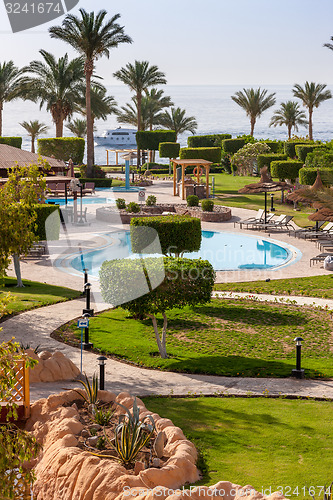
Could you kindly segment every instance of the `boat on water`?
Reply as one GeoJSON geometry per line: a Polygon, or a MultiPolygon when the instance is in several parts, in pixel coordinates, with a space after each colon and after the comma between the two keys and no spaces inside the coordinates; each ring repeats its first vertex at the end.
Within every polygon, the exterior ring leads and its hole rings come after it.
{"type": "Polygon", "coordinates": [[[106,130],[99,136],[94,136],[95,143],[99,146],[112,146],[119,147],[136,146],[136,129],[128,129],[119,127],[116,129],[106,130]]]}

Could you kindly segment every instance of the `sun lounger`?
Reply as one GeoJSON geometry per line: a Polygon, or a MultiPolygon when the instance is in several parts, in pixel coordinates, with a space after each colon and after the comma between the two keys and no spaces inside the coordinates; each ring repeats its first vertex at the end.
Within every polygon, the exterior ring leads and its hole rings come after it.
{"type": "Polygon", "coordinates": [[[237,221],[234,222],[234,226],[235,228],[235,224],[239,224],[241,229],[243,224],[246,225],[250,224],[252,222],[259,221],[263,219],[264,215],[264,211],[263,209],[259,209],[255,217],[249,217],[249,218],[237,221]]]}
{"type": "Polygon", "coordinates": [[[266,222],[264,216],[261,220],[257,221],[254,221],[248,225],[252,226],[251,227],[251,229],[255,229],[258,228],[260,229],[266,224],[266,225],[273,221],[273,217],[276,215],[273,213],[270,213],[266,214],[266,222]]]}
{"type": "Polygon", "coordinates": [[[325,221],[320,221],[315,225],[311,226],[307,226],[304,228],[298,229],[291,231],[289,231],[289,236],[291,236],[291,232],[294,237],[301,237],[308,233],[309,233],[312,231],[317,231],[317,229],[321,228],[325,223],[325,221]]]}
{"type": "Polygon", "coordinates": [[[95,183],[93,182],[87,182],[84,184],[83,193],[84,194],[94,194],[95,192],[95,183]]]}
{"type": "Polygon", "coordinates": [[[333,256],[333,254],[331,253],[322,253],[310,259],[310,265],[316,262],[323,262],[327,256],[333,256]]]}
{"type": "Polygon", "coordinates": [[[278,231],[291,229],[289,228],[293,226],[289,223],[293,218],[293,216],[292,216],[281,214],[276,220],[270,221],[266,224],[262,224],[257,226],[259,227],[257,228],[271,231],[278,230],[278,231]]]}
{"type": "Polygon", "coordinates": [[[319,231],[312,231],[304,234],[304,238],[307,239],[319,239],[324,238],[324,239],[328,237],[333,236],[333,222],[329,222],[325,228],[319,231]]]}
{"type": "Polygon", "coordinates": [[[47,186],[48,191],[49,189],[49,193],[48,194],[56,195],[56,192],[57,184],[54,182],[50,183],[48,183],[47,186]]]}

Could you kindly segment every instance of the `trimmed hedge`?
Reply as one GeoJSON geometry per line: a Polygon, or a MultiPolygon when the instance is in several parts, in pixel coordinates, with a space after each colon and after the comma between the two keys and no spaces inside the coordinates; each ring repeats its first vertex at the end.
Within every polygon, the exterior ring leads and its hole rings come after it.
{"type": "Polygon", "coordinates": [[[299,180],[300,184],[305,185],[313,185],[316,179],[317,175],[317,171],[319,171],[323,184],[328,186],[333,185],[333,170],[329,168],[321,168],[317,169],[304,167],[299,170],[299,180]]]}
{"type": "Polygon", "coordinates": [[[309,153],[306,157],[305,164],[306,167],[319,168],[333,168],[333,152],[330,148],[329,150],[323,149],[317,149],[312,152],[313,153],[309,153]]]}
{"type": "Polygon", "coordinates": [[[141,249],[146,247],[147,241],[145,231],[132,231],[132,227],[149,227],[155,229],[160,239],[161,249],[163,254],[171,253],[175,254],[179,254],[185,251],[188,252],[199,251],[201,244],[201,223],[200,219],[192,217],[180,215],[173,215],[169,216],[160,216],[145,218],[138,217],[131,220],[131,242],[133,252],[139,253],[141,249]]]}
{"type": "Polygon", "coordinates": [[[159,145],[159,155],[162,159],[164,157],[171,158],[178,158],[180,149],[180,145],[179,143],[171,142],[161,142],[159,145]]]}
{"type": "Polygon", "coordinates": [[[215,163],[220,163],[221,159],[221,148],[217,147],[205,148],[200,147],[198,148],[181,148],[179,156],[180,159],[201,159],[209,161],[215,163]]]}
{"type": "Polygon", "coordinates": [[[53,156],[57,159],[65,161],[69,161],[71,158],[74,164],[82,164],[84,155],[85,145],[85,141],[83,138],[63,137],[61,138],[45,138],[37,140],[38,148],[38,153],[41,155],[50,157],[53,156]]]}
{"type": "Polygon", "coordinates": [[[39,241],[51,240],[51,241],[59,239],[60,229],[60,214],[52,220],[53,224],[48,224],[48,231],[46,235],[45,223],[47,219],[52,213],[56,211],[60,211],[59,205],[40,204],[33,207],[37,215],[35,223],[35,227],[33,230],[34,234],[37,236],[39,241]]]}
{"type": "Polygon", "coordinates": [[[198,207],[199,205],[199,197],[195,195],[189,195],[186,200],[187,202],[187,206],[190,207],[198,207]]]}
{"type": "Polygon", "coordinates": [[[283,181],[287,179],[295,180],[299,175],[299,170],[303,167],[303,163],[299,161],[271,161],[271,173],[272,177],[277,177],[283,181]]]}
{"type": "Polygon", "coordinates": [[[286,160],[288,159],[287,155],[283,154],[282,155],[276,154],[261,154],[257,156],[258,171],[265,166],[267,166],[270,171],[270,166],[273,161],[286,160]]]}
{"type": "Polygon", "coordinates": [[[223,151],[227,153],[233,154],[235,153],[245,145],[245,140],[240,138],[236,139],[225,139],[222,141],[222,145],[223,151]]]}
{"type": "Polygon", "coordinates": [[[233,135],[229,134],[212,134],[210,135],[197,135],[189,136],[187,140],[188,147],[194,148],[199,147],[222,147],[222,141],[225,139],[231,139],[233,135]]]}
{"type": "Polygon", "coordinates": [[[99,178],[81,178],[83,177],[79,178],[80,183],[83,184],[87,182],[93,182],[95,183],[95,187],[108,188],[112,186],[112,178],[101,179],[99,178]]]}
{"type": "Polygon", "coordinates": [[[284,144],[284,153],[290,158],[296,158],[296,153],[295,146],[300,145],[309,144],[308,142],[296,141],[297,142],[290,141],[286,141],[284,144]]]}
{"type": "Polygon", "coordinates": [[[175,131],[165,130],[156,130],[154,131],[137,131],[136,136],[137,145],[139,149],[155,150],[159,150],[159,143],[171,142],[176,143],[176,135],[175,131]]]}
{"type": "Polygon", "coordinates": [[[308,153],[310,153],[319,148],[323,149],[323,145],[319,144],[311,144],[313,145],[305,144],[299,144],[295,146],[295,148],[296,154],[298,159],[304,163],[305,163],[306,158],[308,153]]]}
{"type": "Polygon", "coordinates": [[[21,149],[22,143],[22,137],[0,137],[0,144],[4,144],[21,149]]]}
{"type": "Polygon", "coordinates": [[[266,141],[262,141],[270,147],[272,153],[281,154],[283,154],[282,153],[284,149],[284,141],[278,141],[268,140],[264,140],[266,141]]]}

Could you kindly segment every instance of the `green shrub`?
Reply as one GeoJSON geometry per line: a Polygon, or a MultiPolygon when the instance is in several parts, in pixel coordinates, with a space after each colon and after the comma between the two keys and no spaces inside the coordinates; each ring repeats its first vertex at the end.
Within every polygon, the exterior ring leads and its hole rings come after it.
{"type": "MultiPolygon", "coordinates": [[[[149,227],[155,229],[159,237],[162,251],[165,255],[169,253],[180,254],[185,251],[190,252],[199,251],[201,243],[201,224],[200,219],[181,215],[173,215],[169,216],[160,216],[145,218],[136,218],[131,220],[131,227],[149,227]]],[[[146,241],[142,241],[141,236],[141,232],[131,230],[131,238],[132,248],[135,253],[139,252],[142,247],[145,247],[146,241]]]]}
{"type": "Polygon", "coordinates": [[[179,143],[171,142],[161,142],[159,145],[159,155],[162,159],[164,157],[171,158],[178,158],[180,149],[180,145],[179,143]]]}
{"type": "MultiPolygon", "coordinates": [[[[106,172],[101,167],[97,165],[93,165],[92,172],[92,177],[96,179],[105,179],[106,177],[106,172]]],[[[87,173],[87,166],[85,165],[81,165],[79,169],[82,177],[86,177],[87,173]]]]}
{"type": "Polygon", "coordinates": [[[210,148],[181,148],[179,156],[180,159],[201,159],[209,161],[213,163],[220,163],[221,159],[221,147],[212,147],[210,148]]]}
{"type": "Polygon", "coordinates": [[[138,203],[134,202],[129,202],[126,208],[126,211],[129,213],[139,213],[140,211],[140,205],[138,203]]]}
{"type": "Polygon", "coordinates": [[[248,144],[252,144],[256,142],[258,142],[258,140],[251,135],[249,134],[247,134],[237,135],[236,139],[240,139],[244,140],[244,145],[248,144]]]}
{"type": "Polygon", "coordinates": [[[298,159],[304,163],[308,154],[312,152],[316,149],[321,148],[322,150],[323,146],[320,144],[311,144],[313,145],[307,144],[302,144],[304,145],[297,144],[299,145],[295,145],[295,151],[298,159]]]}
{"type": "Polygon", "coordinates": [[[22,137],[0,137],[0,144],[5,144],[10,146],[15,147],[20,149],[22,145],[22,137]]]}
{"type": "Polygon", "coordinates": [[[270,172],[270,166],[272,161],[285,160],[287,160],[287,155],[283,154],[282,155],[276,154],[261,154],[257,156],[258,171],[265,166],[267,166],[270,172]]]}
{"type": "Polygon", "coordinates": [[[143,170],[147,170],[151,171],[152,169],[157,170],[161,169],[165,169],[169,166],[166,164],[151,162],[147,162],[143,164],[141,168],[143,170]]]}
{"type": "Polygon", "coordinates": [[[303,167],[303,163],[299,161],[294,161],[275,161],[271,162],[271,173],[272,177],[277,177],[281,180],[290,179],[293,181],[299,176],[299,170],[303,167]]]}
{"type": "Polygon", "coordinates": [[[175,144],[176,138],[176,134],[174,131],[166,130],[157,130],[153,131],[137,131],[136,136],[137,145],[139,149],[156,150],[160,149],[158,144],[168,142],[174,142],[175,144]]]}
{"type": "Polygon", "coordinates": [[[233,135],[229,134],[212,134],[210,135],[197,135],[189,136],[187,140],[188,147],[192,148],[203,147],[205,148],[210,147],[222,147],[222,141],[225,139],[231,139],[233,135]]]}
{"type": "Polygon", "coordinates": [[[152,195],[149,195],[146,200],[146,205],[148,206],[152,206],[156,205],[156,200],[157,202],[156,196],[152,195]]]}
{"type": "Polygon", "coordinates": [[[274,140],[266,140],[262,142],[265,142],[270,148],[272,153],[279,154],[283,154],[284,148],[284,141],[274,140]]]}
{"type": "Polygon", "coordinates": [[[233,154],[235,153],[245,145],[245,140],[240,138],[236,139],[224,139],[222,142],[223,151],[232,155],[233,154]]]}
{"type": "Polygon", "coordinates": [[[169,174],[169,168],[159,168],[157,169],[150,169],[149,171],[152,175],[157,174],[157,175],[160,174],[169,174]]]}
{"type": "Polygon", "coordinates": [[[319,148],[320,149],[315,149],[314,151],[307,154],[305,162],[306,167],[319,168],[333,168],[333,151],[319,148]]]}
{"type": "Polygon", "coordinates": [[[35,223],[35,227],[33,231],[36,236],[37,236],[39,241],[52,240],[58,240],[60,232],[60,216],[52,218],[52,224],[49,224],[47,229],[47,235],[45,224],[47,219],[52,213],[57,212],[59,213],[59,205],[43,204],[39,204],[34,206],[34,210],[37,215],[35,223]]]}
{"type": "Polygon", "coordinates": [[[201,207],[203,211],[208,212],[213,212],[214,210],[214,202],[212,200],[208,199],[205,199],[201,201],[201,207]]]}
{"type": "Polygon", "coordinates": [[[80,177],[79,179],[80,183],[84,185],[84,183],[89,182],[93,182],[95,183],[95,187],[104,188],[110,188],[112,185],[112,178],[107,178],[103,179],[97,178],[88,178],[80,177]]]}
{"type": "Polygon", "coordinates": [[[333,185],[333,170],[330,168],[322,168],[316,169],[304,167],[299,170],[299,180],[300,184],[305,185],[313,185],[316,179],[317,175],[317,171],[319,171],[321,179],[324,185],[328,186],[333,185]]]}
{"type": "Polygon", "coordinates": [[[187,198],[187,206],[191,207],[195,207],[199,206],[199,197],[195,195],[189,195],[187,198]]]}
{"type": "Polygon", "coordinates": [[[81,164],[83,160],[85,147],[85,140],[82,138],[73,138],[63,137],[61,138],[43,138],[37,140],[38,146],[38,153],[41,155],[50,157],[53,156],[57,159],[65,161],[69,161],[71,158],[74,164],[81,164]]]}
{"type": "Polygon", "coordinates": [[[126,208],[126,204],[125,199],[119,198],[117,198],[115,202],[116,204],[117,209],[119,210],[124,209],[126,208]]]}
{"type": "Polygon", "coordinates": [[[298,140],[300,141],[286,141],[284,144],[284,153],[290,158],[296,158],[296,153],[295,146],[298,145],[308,144],[308,142],[298,140]]]}

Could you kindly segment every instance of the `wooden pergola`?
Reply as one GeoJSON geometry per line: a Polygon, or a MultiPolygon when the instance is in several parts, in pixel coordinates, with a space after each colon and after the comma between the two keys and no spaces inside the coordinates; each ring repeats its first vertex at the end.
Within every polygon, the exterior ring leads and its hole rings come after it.
{"type": "Polygon", "coordinates": [[[213,163],[206,160],[200,159],[186,159],[182,160],[178,159],[170,159],[173,164],[173,180],[174,196],[178,195],[177,194],[177,189],[176,170],[177,166],[182,166],[182,178],[181,176],[182,184],[182,199],[185,200],[185,188],[184,181],[186,168],[189,166],[197,167],[197,171],[196,175],[198,185],[200,182],[200,169],[203,168],[205,169],[206,185],[206,197],[209,198],[209,175],[210,167],[213,163]]]}

